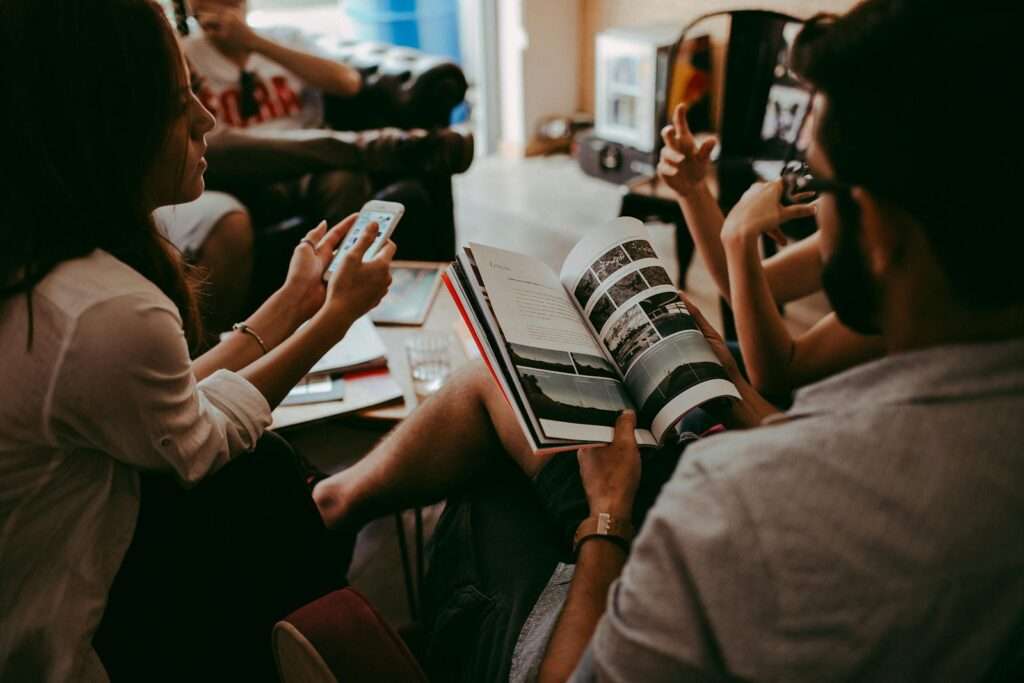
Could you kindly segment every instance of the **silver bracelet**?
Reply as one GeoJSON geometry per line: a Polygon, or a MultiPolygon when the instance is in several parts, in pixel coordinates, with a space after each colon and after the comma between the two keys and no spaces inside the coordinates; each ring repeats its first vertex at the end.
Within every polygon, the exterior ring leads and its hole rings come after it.
{"type": "Polygon", "coordinates": [[[260,347],[264,355],[268,353],[268,348],[258,333],[252,328],[244,322],[239,322],[232,325],[232,330],[235,331],[250,335],[254,338],[260,347]]]}

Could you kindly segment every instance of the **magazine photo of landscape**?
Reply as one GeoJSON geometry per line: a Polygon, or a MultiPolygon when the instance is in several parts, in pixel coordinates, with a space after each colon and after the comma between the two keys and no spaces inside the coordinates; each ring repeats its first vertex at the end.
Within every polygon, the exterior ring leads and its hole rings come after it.
{"type": "Polygon", "coordinates": [[[574,374],[576,371],[570,353],[517,344],[509,343],[508,349],[511,360],[514,365],[574,374]]]}
{"type": "Polygon", "coordinates": [[[590,321],[594,328],[599,334],[607,322],[616,309],[616,304],[606,295],[602,295],[593,308],[589,316],[590,321]]]}
{"type": "Polygon", "coordinates": [[[632,306],[622,314],[620,318],[612,325],[604,341],[610,353],[623,373],[627,372],[634,359],[645,351],[649,349],[661,339],[655,328],[649,321],[643,310],[640,306],[632,306]]]}
{"type": "Polygon", "coordinates": [[[675,292],[661,292],[640,302],[641,306],[651,322],[663,338],[688,330],[700,330],[680,298],[675,292]]]}
{"type": "Polygon", "coordinates": [[[654,350],[642,357],[626,374],[626,384],[641,406],[638,417],[641,424],[650,424],[661,410],[673,399],[685,391],[708,379],[728,380],[728,376],[701,333],[695,331],[676,335],[659,343],[654,350]],[[687,358],[691,362],[681,363],[681,358],[687,358]]]}
{"type": "Polygon", "coordinates": [[[620,382],[603,379],[556,373],[519,366],[517,371],[529,405],[538,419],[578,424],[612,427],[623,410],[633,407],[620,382]]]}
{"type": "Polygon", "coordinates": [[[597,289],[599,282],[597,278],[592,271],[588,270],[584,275],[578,284],[575,290],[574,295],[582,308],[586,307],[591,297],[597,289]]]}
{"type": "Polygon", "coordinates": [[[628,274],[619,279],[607,292],[617,306],[621,306],[630,299],[647,290],[649,286],[640,273],[637,271],[628,274]]]}
{"type": "Polygon", "coordinates": [[[593,356],[588,354],[572,353],[571,355],[575,364],[578,373],[584,375],[614,379],[618,380],[619,376],[616,372],[614,367],[604,358],[599,356],[593,356]]]}
{"type": "Polygon", "coordinates": [[[652,259],[656,259],[657,255],[649,242],[645,240],[631,240],[621,245],[633,261],[636,261],[648,258],[652,259]]]}
{"type": "Polygon", "coordinates": [[[649,266],[641,269],[642,275],[651,287],[665,285],[672,286],[673,284],[666,270],[659,266],[649,266]]]}
{"type": "Polygon", "coordinates": [[[616,246],[604,253],[591,265],[590,269],[599,281],[603,281],[625,266],[631,263],[631,259],[624,249],[619,246],[616,246]]]}

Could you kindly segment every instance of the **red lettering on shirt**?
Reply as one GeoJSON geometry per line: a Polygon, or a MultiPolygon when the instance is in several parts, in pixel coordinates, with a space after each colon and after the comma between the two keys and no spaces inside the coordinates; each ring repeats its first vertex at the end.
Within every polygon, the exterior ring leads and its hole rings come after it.
{"type": "Polygon", "coordinates": [[[241,88],[229,88],[217,94],[205,87],[200,94],[200,99],[219,121],[235,127],[246,127],[301,113],[301,101],[284,76],[275,76],[270,79],[270,87],[263,81],[256,83],[253,90],[253,96],[258,108],[258,113],[244,120],[241,113],[241,88]]]}
{"type": "Polygon", "coordinates": [[[271,84],[279,102],[287,113],[286,115],[295,115],[301,112],[301,104],[298,96],[289,85],[285,77],[279,75],[271,78],[271,84]]]}

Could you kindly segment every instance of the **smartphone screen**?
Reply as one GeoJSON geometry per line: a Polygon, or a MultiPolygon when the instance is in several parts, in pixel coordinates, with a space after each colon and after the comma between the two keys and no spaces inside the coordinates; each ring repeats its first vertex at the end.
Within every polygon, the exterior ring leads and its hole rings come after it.
{"type": "Polygon", "coordinates": [[[364,256],[364,261],[371,259],[384,244],[391,234],[392,223],[398,217],[396,213],[371,210],[363,210],[359,215],[355,223],[346,236],[339,247],[337,253],[325,273],[325,279],[338,268],[345,253],[351,249],[359,239],[364,229],[372,222],[376,222],[379,227],[378,235],[368,248],[364,256]]]}

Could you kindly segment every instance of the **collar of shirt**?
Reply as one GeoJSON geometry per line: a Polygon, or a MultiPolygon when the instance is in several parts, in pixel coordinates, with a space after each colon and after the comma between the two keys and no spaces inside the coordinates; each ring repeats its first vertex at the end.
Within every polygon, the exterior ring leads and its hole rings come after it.
{"type": "Polygon", "coordinates": [[[1024,339],[1020,338],[997,342],[947,345],[894,354],[853,368],[800,390],[787,417],[794,418],[823,413],[856,411],[871,406],[954,400],[987,395],[1024,393],[1024,339]]]}

